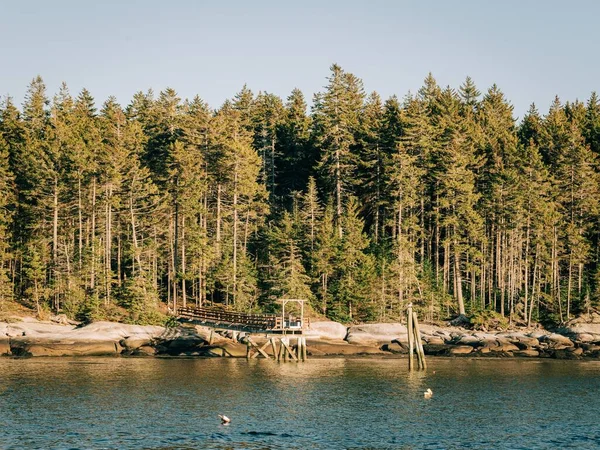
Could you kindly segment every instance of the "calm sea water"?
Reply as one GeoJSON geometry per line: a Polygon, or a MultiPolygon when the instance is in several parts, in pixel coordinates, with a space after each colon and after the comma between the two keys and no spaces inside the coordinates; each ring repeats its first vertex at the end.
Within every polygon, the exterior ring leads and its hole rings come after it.
{"type": "Polygon", "coordinates": [[[0,448],[82,449],[184,449],[188,448],[241,449],[340,449],[344,448],[457,449],[600,448],[600,362],[495,359],[429,359],[430,369],[425,373],[407,373],[405,359],[314,359],[304,363],[277,363],[265,360],[213,359],[158,359],[108,358],[4,359],[0,360],[0,448]],[[232,418],[231,425],[222,426],[217,416],[220,412],[232,418]],[[435,392],[432,399],[424,400],[423,391],[429,387],[435,392]]]}

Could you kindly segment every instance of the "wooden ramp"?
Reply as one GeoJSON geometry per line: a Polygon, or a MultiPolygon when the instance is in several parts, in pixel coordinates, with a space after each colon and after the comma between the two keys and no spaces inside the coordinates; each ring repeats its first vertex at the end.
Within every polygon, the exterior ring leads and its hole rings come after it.
{"type": "Polygon", "coordinates": [[[303,329],[308,326],[308,319],[293,317],[291,316],[285,317],[277,315],[249,314],[225,310],[221,308],[201,307],[197,308],[189,307],[178,309],[178,319],[182,321],[194,323],[217,328],[253,332],[286,333],[301,334],[303,329]]]}

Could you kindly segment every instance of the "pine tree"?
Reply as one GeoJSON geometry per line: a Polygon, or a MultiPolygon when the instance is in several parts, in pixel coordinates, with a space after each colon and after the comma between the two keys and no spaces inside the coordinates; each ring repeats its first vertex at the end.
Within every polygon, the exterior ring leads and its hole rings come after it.
{"type": "Polygon", "coordinates": [[[357,169],[358,185],[357,189],[361,203],[364,207],[362,212],[373,231],[375,242],[378,242],[380,233],[383,214],[381,209],[384,205],[384,196],[386,177],[385,171],[387,162],[383,142],[383,130],[384,112],[381,97],[374,91],[367,100],[363,108],[358,138],[359,152],[359,158],[357,169]]]}
{"type": "Polygon", "coordinates": [[[363,232],[364,223],[359,217],[359,208],[355,197],[350,197],[346,206],[343,218],[343,227],[345,231],[339,243],[339,248],[335,264],[336,271],[335,288],[336,300],[333,304],[333,309],[329,312],[330,316],[346,321],[359,320],[367,320],[371,318],[376,308],[376,298],[371,287],[373,283],[375,263],[372,257],[365,252],[370,243],[367,235],[363,232]]]}
{"type": "Polygon", "coordinates": [[[592,151],[596,154],[600,154],[600,100],[595,92],[592,93],[587,103],[587,109],[585,117],[585,127],[584,136],[592,151]]]}
{"type": "Polygon", "coordinates": [[[270,203],[275,204],[278,202],[276,198],[276,189],[278,182],[276,178],[277,169],[281,158],[277,132],[284,119],[284,107],[280,98],[272,94],[262,93],[255,99],[253,110],[254,132],[254,147],[262,158],[261,180],[269,194],[270,203]]]}
{"type": "Polygon", "coordinates": [[[11,233],[12,219],[15,207],[14,184],[14,177],[10,170],[8,162],[9,156],[8,145],[4,138],[2,133],[0,133],[0,310],[2,310],[5,303],[13,298],[13,293],[14,287],[10,278],[11,247],[12,245],[11,233]]]}
{"type": "Polygon", "coordinates": [[[270,281],[270,297],[271,302],[281,298],[289,298],[311,300],[313,296],[310,287],[310,278],[307,274],[302,263],[302,255],[300,249],[300,239],[297,226],[288,212],[284,212],[277,225],[273,226],[269,232],[269,250],[270,264],[273,269],[273,275],[270,281]]]}
{"type": "Polygon", "coordinates": [[[330,186],[335,203],[336,223],[338,231],[338,236],[342,238],[343,230],[341,220],[346,191],[352,192],[352,181],[355,177],[357,161],[352,149],[356,142],[356,137],[360,124],[359,120],[364,96],[362,81],[350,73],[344,72],[340,66],[334,64],[331,68],[331,75],[328,79],[328,84],[324,93],[319,93],[315,95],[313,110],[315,139],[321,152],[319,166],[323,174],[324,185],[330,186]]]}
{"type": "Polygon", "coordinates": [[[279,197],[285,200],[291,197],[293,192],[298,192],[305,188],[316,161],[313,147],[309,144],[310,136],[311,118],[307,114],[307,106],[302,92],[298,89],[294,89],[288,98],[285,106],[284,121],[278,128],[278,140],[281,150],[281,160],[278,170],[280,175],[278,186],[279,197]]]}

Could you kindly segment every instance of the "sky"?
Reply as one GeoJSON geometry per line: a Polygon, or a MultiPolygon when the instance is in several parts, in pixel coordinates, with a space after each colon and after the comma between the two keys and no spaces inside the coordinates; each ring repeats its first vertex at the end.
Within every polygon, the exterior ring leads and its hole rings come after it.
{"type": "Polygon", "coordinates": [[[315,92],[322,91],[333,62],[362,79],[367,92],[377,91],[384,99],[394,94],[401,98],[417,91],[430,71],[440,85],[457,88],[469,75],[483,93],[495,82],[513,105],[515,117],[520,119],[533,101],[544,114],[557,94],[563,101],[587,100],[591,92],[600,89],[600,60],[598,56],[600,1],[511,0],[347,1],[330,0],[274,1],[202,1],[108,0],[0,1],[0,96],[10,95],[18,105],[22,103],[29,81],[38,74],[44,79],[50,97],[56,93],[64,80],[74,96],[84,87],[91,92],[99,106],[112,94],[125,107],[136,91],[175,89],[183,99],[198,95],[215,109],[246,85],[255,92],[264,91],[286,98],[295,87],[301,89],[309,102],[315,92]]]}

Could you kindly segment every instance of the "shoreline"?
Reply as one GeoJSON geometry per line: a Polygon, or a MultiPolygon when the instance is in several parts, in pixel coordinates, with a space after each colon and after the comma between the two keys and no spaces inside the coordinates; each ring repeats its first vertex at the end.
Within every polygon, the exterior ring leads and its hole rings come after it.
{"type": "MultiPolygon", "coordinates": [[[[265,343],[269,336],[265,334],[234,333],[222,330],[211,333],[211,329],[200,325],[183,324],[174,328],[132,325],[110,322],[96,322],[84,326],[54,321],[41,321],[27,317],[18,322],[0,322],[0,354],[4,357],[79,356],[170,357],[223,357],[246,358],[248,335],[258,345],[265,343]]],[[[442,326],[424,323],[420,329],[426,356],[488,359],[493,358],[522,358],[580,360],[600,360],[600,321],[584,322],[580,320],[554,332],[540,329],[482,332],[451,326],[442,326]]],[[[333,357],[384,357],[405,358],[409,352],[406,325],[399,323],[384,323],[347,326],[331,321],[315,321],[303,335],[306,339],[309,358],[333,357]]],[[[293,335],[288,335],[293,346],[297,338],[293,335]]]]}

